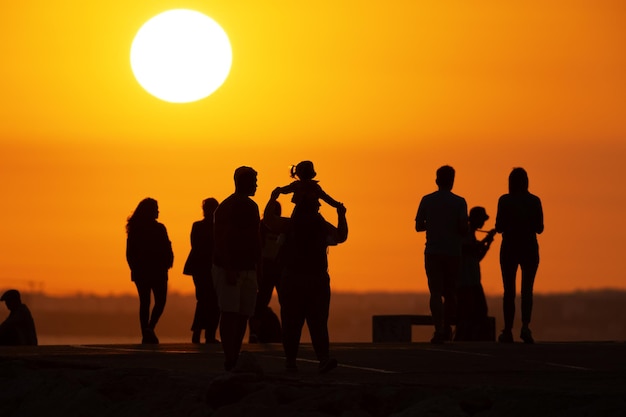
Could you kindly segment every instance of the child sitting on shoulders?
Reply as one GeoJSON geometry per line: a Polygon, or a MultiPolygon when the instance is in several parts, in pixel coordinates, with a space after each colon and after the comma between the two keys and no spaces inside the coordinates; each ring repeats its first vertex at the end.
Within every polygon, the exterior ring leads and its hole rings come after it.
{"type": "Polygon", "coordinates": [[[332,207],[337,208],[343,204],[330,197],[321,187],[318,181],[314,179],[316,175],[312,161],[303,161],[291,167],[290,177],[297,179],[288,185],[279,188],[281,194],[288,194],[293,193],[291,201],[295,204],[296,208],[301,202],[321,199],[332,207]]]}

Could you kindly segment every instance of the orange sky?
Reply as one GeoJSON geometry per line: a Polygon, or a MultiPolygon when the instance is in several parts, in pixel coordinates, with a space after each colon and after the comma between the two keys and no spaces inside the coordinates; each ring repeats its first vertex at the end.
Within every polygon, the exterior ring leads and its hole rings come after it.
{"type": "MultiPolygon", "coordinates": [[[[626,251],[624,166],[626,162],[626,7],[622,1],[531,1],[520,4],[453,1],[320,1],[304,4],[285,1],[196,1],[152,0],[88,2],[32,0],[5,4],[0,15],[0,199],[0,287],[35,288],[54,294],[89,292],[101,294],[135,292],[124,256],[126,218],[142,198],[150,196],[159,200],[161,216],[174,246],[175,264],[169,278],[172,291],[192,292],[191,278],[180,273],[189,249],[190,224],[201,217],[200,201],[211,195],[221,200],[233,191],[232,172],[239,165],[252,165],[259,173],[257,202],[262,209],[273,187],[289,183],[288,166],[303,159],[313,159],[324,190],[347,205],[350,230],[348,242],[330,251],[331,279],[335,291],[426,291],[423,256],[424,235],[414,232],[414,216],[421,196],[434,190],[434,171],[446,163],[457,168],[456,192],[466,198],[469,206],[484,205],[492,218],[485,227],[493,226],[497,199],[506,189],[508,173],[516,165],[528,170],[531,190],[543,199],[546,229],[540,238],[541,262],[535,286],[537,293],[626,286],[620,260],[626,251]],[[209,98],[190,104],[164,103],[145,92],[134,79],[129,62],[130,45],[137,30],[148,18],[171,8],[192,8],[211,16],[228,32],[233,48],[233,67],[225,84],[209,98]]],[[[483,284],[489,294],[501,293],[497,239],[483,264],[483,284]]],[[[290,212],[289,198],[282,200],[290,212]]]]}

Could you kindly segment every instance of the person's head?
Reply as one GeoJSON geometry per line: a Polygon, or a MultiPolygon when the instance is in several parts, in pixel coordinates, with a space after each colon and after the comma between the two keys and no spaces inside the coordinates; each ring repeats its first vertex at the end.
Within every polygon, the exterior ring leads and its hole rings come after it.
{"type": "Polygon", "coordinates": [[[137,224],[144,224],[149,223],[156,220],[159,214],[158,203],[155,199],[149,197],[142,200],[138,205],[132,214],[128,217],[127,222],[127,232],[130,226],[137,224]]]}
{"type": "Polygon", "coordinates": [[[486,212],[485,208],[478,206],[471,208],[469,212],[469,220],[470,228],[475,230],[483,227],[485,222],[489,217],[486,212]]]}
{"type": "Polygon", "coordinates": [[[211,198],[204,199],[202,203],[202,207],[204,218],[212,218],[215,211],[219,204],[217,200],[216,199],[211,197],[211,198]]]}
{"type": "Polygon", "coordinates": [[[0,300],[5,302],[8,309],[12,310],[21,304],[21,296],[18,290],[10,289],[5,292],[0,298],[0,300]]]}
{"type": "Polygon", "coordinates": [[[309,180],[313,179],[316,175],[312,161],[303,161],[294,166],[292,166],[291,171],[291,175],[294,179],[296,177],[301,180],[309,180]]]}
{"type": "Polygon", "coordinates": [[[527,192],[529,185],[529,181],[527,173],[524,169],[520,167],[515,167],[511,172],[509,176],[509,193],[520,193],[527,192]]]}
{"type": "Polygon", "coordinates": [[[455,172],[454,168],[448,165],[439,167],[436,173],[436,183],[441,190],[445,190],[450,191],[453,187],[455,176],[455,172]]]}
{"type": "Polygon", "coordinates": [[[253,168],[245,166],[241,166],[235,170],[234,176],[235,188],[236,192],[243,194],[247,196],[252,196],[256,193],[257,185],[257,172],[253,168]]]}
{"type": "Polygon", "coordinates": [[[282,207],[279,201],[275,200],[271,200],[273,201],[268,202],[268,208],[267,212],[272,214],[276,216],[281,216],[282,212],[282,207]]]}

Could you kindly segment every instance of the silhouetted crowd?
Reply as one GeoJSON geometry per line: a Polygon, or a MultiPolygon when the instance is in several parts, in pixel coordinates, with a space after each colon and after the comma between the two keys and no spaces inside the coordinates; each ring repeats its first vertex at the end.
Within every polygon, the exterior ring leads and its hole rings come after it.
{"type": "MultiPolygon", "coordinates": [[[[328,270],[328,247],[345,242],[348,236],[346,207],[324,191],[317,180],[312,161],[302,161],[291,169],[292,183],[274,188],[261,216],[258,206],[251,198],[257,191],[257,173],[252,167],[242,166],[234,171],[234,192],[220,203],[213,197],[202,200],[203,219],[193,223],[190,236],[191,250],[184,264],[183,273],[192,277],[195,288],[196,307],[191,327],[193,343],[200,343],[204,332],[204,343],[221,343],[226,371],[236,371],[245,365],[239,360],[245,332],[249,329],[249,343],[283,343],[287,371],[296,371],[298,351],[303,327],[307,324],[321,373],[328,372],[338,366],[330,351],[328,324],[331,291],[328,270]],[[278,196],[291,193],[294,206],[291,216],[283,218],[278,196]],[[320,213],[320,199],[337,210],[337,225],[331,224],[320,213]],[[269,305],[275,289],[280,307],[280,319],[269,305]]],[[[524,168],[514,168],[509,176],[509,191],[498,199],[495,228],[482,230],[489,217],[484,207],[476,206],[468,210],[466,200],[452,192],[456,170],[446,165],[436,171],[437,190],[421,198],[415,219],[415,230],[426,234],[424,262],[430,296],[430,309],[434,325],[432,343],[487,340],[494,338],[489,329],[487,304],[481,282],[481,263],[497,233],[502,235],[500,261],[504,294],[503,299],[504,327],[497,340],[502,343],[513,343],[517,269],[521,269],[521,322],[520,338],[526,343],[534,343],[530,328],[534,281],[539,263],[537,235],[543,232],[542,200],[528,191],[529,181],[524,168]]],[[[143,344],[159,344],[155,330],[166,304],[169,272],[174,258],[166,227],[158,221],[159,211],[158,202],[150,197],[141,201],[127,220],[126,257],[139,298],[139,320],[143,344]]],[[[16,290],[8,290],[1,296],[11,314],[0,326],[0,345],[37,345],[37,339],[33,317],[16,290]]]]}
{"type": "MultiPolygon", "coordinates": [[[[291,174],[294,179],[288,186],[276,187],[265,207],[262,221],[257,204],[251,198],[257,191],[257,171],[244,165],[234,171],[235,192],[220,203],[212,197],[202,202],[203,219],[193,223],[191,233],[191,249],[182,272],[192,276],[196,291],[196,308],[191,329],[193,343],[200,343],[203,330],[205,343],[222,343],[225,370],[236,370],[245,362],[239,360],[244,336],[249,327],[249,343],[282,343],[285,351],[287,370],[297,371],[297,358],[303,325],[307,324],[321,373],[327,372],[337,367],[337,362],[330,354],[328,323],[330,300],[330,278],[328,274],[328,247],[342,243],[347,239],[348,231],[345,206],[325,193],[315,178],[316,174],[311,161],[304,161],[293,167],[291,174]],[[337,209],[338,218],[336,226],[326,221],[319,211],[321,199],[337,209]],[[290,217],[281,217],[281,206],[277,199],[282,194],[292,194],[294,209],[290,217]],[[280,318],[268,307],[275,288],[280,306],[280,318]],[[219,329],[220,341],[215,337],[219,329]]],[[[166,302],[168,273],[173,263],[172,247],[165,226],[158,222],[158,204],[155,199],[147,198],[141,201],[127,222],[127,242],[126,257],[139,295],[142,344],[159,344],[155,329],[166,302]],[[151,293],[154,299],[154,306],[150,309],[151,293]]]]}

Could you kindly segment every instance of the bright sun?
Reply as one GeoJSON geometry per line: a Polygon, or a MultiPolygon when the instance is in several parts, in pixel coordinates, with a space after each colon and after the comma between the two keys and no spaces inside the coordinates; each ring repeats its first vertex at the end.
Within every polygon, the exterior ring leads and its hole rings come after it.
{"type": "Polygon", "coordinates": [[[164,12],[147,21],[138,31],[132,43],[130,54],[131,68],[139,84],[151,94],[160,99],[168,102],[181,103],[196,101],[206,97],[219,88],[228,76],[232,62],[232,51],[228,37],[220,25],[207,16],[197,11],[182,9],[177,9],[164,12]]]}

